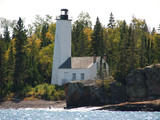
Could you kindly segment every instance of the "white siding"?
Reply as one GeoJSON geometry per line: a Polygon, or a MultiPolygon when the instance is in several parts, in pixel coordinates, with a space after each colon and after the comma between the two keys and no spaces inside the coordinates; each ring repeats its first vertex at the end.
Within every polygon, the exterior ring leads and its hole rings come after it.
{"type": "Polygon", "coordinates": [[[57,20],[56,27],[55,43],[54,44],[54,53],[53,62],[52,73],[51,84],[58,84],[58,69],[60,66],[61,65],[70,57],[71,57],[71,21],[69,20],[57,20]]]}
{"type": "Polygon", "coordinates": [[[92,65],[89,69],[90,79],[95,80],[97,76],[97,63],[101,62],[100,61],[100,58],[93,64],[92,65]]]}
{"type": "Polygon", "coordinates": [[[76,73],[76,81],[82,80],[81,79],[81,73],[84,73],[84,78],[87,79],[85,80],[90,79],[89,74],[89,69],[58,69],[58,85],[61,85],[65,83],[65,82],[69,82],[72,81],[72,73],[76,73]],[[68,72],[68,78],[67,81],[65,77],[64,79],[64,73],[67,72],[68,72]]]}
{"type": "MultiPolygon", "coordinates": [[[[93,63],[88,67],[90,68],[82,69],[58,69],[58,85],[63,85],[63,84],[68,82],[73,81],[72,78],[72,74],[75,73],[76,75],[76,80],[74,81],[78,81],[81,80],[81,74],[84,73],[84,80],[86,80],[90,79],[95,80],[97,76],[97,63],[100,64],[100,59],[99,59],[94,63],[93,63]],[[67,76],[66,74],[67,72],[67,76]]],[[[109,69],[107,62],[106,65],[107,70],[108,72],[108,67],[109,69]]],[[[101,62],[104,63],[104,60],[101,62]]]]}

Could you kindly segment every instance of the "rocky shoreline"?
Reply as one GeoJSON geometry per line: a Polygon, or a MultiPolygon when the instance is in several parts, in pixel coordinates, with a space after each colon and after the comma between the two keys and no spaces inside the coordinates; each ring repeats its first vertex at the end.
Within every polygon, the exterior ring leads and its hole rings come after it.
{"type": "MultiPolygon", "coordinates": [[[[117,111],[160,111],[160,99],[157,100],[149,101],[133,102],[128,102],[117,104],[98,106],[99,108],[95,110],[100,110],[117,111]]],[[[20,101],[16,100],[18,101],[12,101],[0,102],[0,109],[11,109],[28,108],[47,108],[51,109],[56,108],[61,108],[70,109],[72,108],[67,108],[66,105],[66,101],[53,101],[37,100],[20,101]]],[[[88,107],[96,107],[94,106],[85,106],[88,107]]]]}
{"type": "Polygon", "coordinates": [[[66,107],[66,102],[64,101],[54,101],[38,100],[31,100],[23,101],[19,100],[16,100],[12,101],[0,102],[0,109],[4,108],[5,109],[9,109],[14,108],[12,109],[27,108],[62,108],[66,107]]]}
{"type": "Polygon", "coordinates": [[[149,101],[133,102],[119,103],[121,104],[109,105],[104,106],[101,108],[96,110],[102,110],[117,111],[160,111],[160,99],[157,100],[149,101]]]}

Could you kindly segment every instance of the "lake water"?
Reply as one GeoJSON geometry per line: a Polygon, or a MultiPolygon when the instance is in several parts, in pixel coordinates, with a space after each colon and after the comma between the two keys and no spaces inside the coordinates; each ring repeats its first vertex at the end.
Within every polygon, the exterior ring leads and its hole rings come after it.
{"type": "Polygon", "coordinates": [[[0,120],[160,120],[160,112],[127,112],[115,111],[97,110],[93,110],[97,108],[80,108],[67,110],[63,109],[57,109],[51,108],[53,109],[0,109],[0,120]]]}

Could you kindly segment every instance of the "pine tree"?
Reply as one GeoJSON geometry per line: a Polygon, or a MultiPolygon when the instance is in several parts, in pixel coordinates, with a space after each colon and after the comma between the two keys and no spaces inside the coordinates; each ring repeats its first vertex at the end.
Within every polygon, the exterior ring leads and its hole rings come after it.
{"type": "Polygon", "coordinates": [[[108,26],[108,28],[114,29],[115,27],[115,22],[112,12],[111,12],[109,21],[108,26]]]}
{"type": "Polygon", "coordinates": [[[151,55],[152,57],[151,44],[151,40],[152,39],[148,38],[146,52],[146,56],[148,63],[148,65],[152,64],[152,60],[151,55]]]}
{"type": "Polygon", "coordinates": [[[146,35],[143,34],[141,40],[139,54],[139,58],[140,56],[139,62],[139,66],[142,68],[146,66],[147,64],[148,66],[147,62],[148,63],[146,56],[146,42],[147,40],[146,35]]]}
{"type": "Polygon", "coordinates": [[[78,22],[76,22],[73,24],[72,31],[72,56],[78,56],[78,51],[77,53],[78,49],[78,44],[79,40],[78,40],[80,33],[81,30],[80,29],[78,22]]]}
{"type": "Polygon", "coordinates": [[[160,35],[158,34],[154,35],[155,37],[155,54],[154,52],[155,56],[155,62],[158,63],[160,62],[160,35]]]}
{"type": "Polygon", "coordinates": [[[6,49],[10,48],[9,47],[10,39],[10,35],[8,34],[10,34],[8,30],[8,27],[6,27],[4,33],[4,41],[5,43],[7,48],[6,49]]]}
{"type": "Polygon", "coordinates": [[[13,74],[14,70],[15,58],[13,50],[14,52],[13,48],[14,50],[13,46],[14,48],[13,43],[13,41],[11,41],[10,45],[6,53],[8,53],[6,57],[6,71],[7,77],[6,75],[7,81],[10,81],[10,83],[13,79],[13,74]]]}
{"type": "Polygon", "coordinates": [[[47,40],[46,33],[48,32],[49,24],[47,23],[45,23],[42,28],[41,37],[41,42],[42,40],[41,44],[41,48],[42,47],[48,46],[51,42],[48,38],[47,40]]]}
{"type": "Polygon", "coordinates": [[[5,68],[4,63],[5,62],[4,55],[4,42],[2,38],[0,40],[0,101],[2,101],[3,95],[3,91],[5,87],[4,73],[5,68]]]}
{"type": "Polygon", "coordinates": [[[88,45],[87,41],[88,43],[86,36],[83,31],[81,31],[79,36],[78,39],[79,43],[78,41],[78,49],[77,53],[79,57],[82,56],[87,56],[88,50],[87,52],[88,45]]]}
{"type": "Polygon", "coordinates": [[[125,83],[125,78],[128,72],[128,65],[127,67],[129,60],[128,61],[129,57],[128,59],[129,55],[129,52],[128,54],[129,50],[128,51],[129,47],[129,42],[131,41],[128,41],[128,27],[125,21],[125,19],[122,23],[122,25],[120,27],[120,40],[118,44],[119,44],[118,47],[118,56],[115,57],[117,57],[116,61],[117,59],[117,66],[116,75],[116,79],[120,81],[121,82],[125,83]]]}
{"type": "Polygon", "coordinates": [[[79,18],[73,25],[72,30],[72,56],[88,56],[90,51],[88,48],[89,42],[87,38],[87,36],[84,32],[85,28],[91,28],[91,23],[90,18],[88,13],[82,13],[84,12],[80,13],[79,18]]]}
{"type": "Polygon", "coordinates": [[[139,66],[142,68],[146,66],[146,65],[150,65],[148,64],[148,60],[147,57],[149,49],[148,46],[148,40],[147,35],[149,32],[148,27],[145,21],[144,19],[141,24],[143,24],[141,26],[143,27],[139,30],[141,31],[140,38],[141,42],[140,40],[140,45],[139,54],[140,52],[139,57],[140,57],[139,62],[139,66]]]}
{"type": "Polygon", "coordinates": [[[24,45],[25,46],[27,42],[27,38],[26,31],[24,26],[23,21],[20,17],[17,23],[16,28],[15,26],[13,33],[14,31],[13,37],[15,40],[15,52],[16,50],[15,59],[14,75],[14,80],[15,90],[17,90],[21,88],[23,84],[22,84],[23,82],[22,73],[24,73],[25,67],[25,49],[24,45]]]}
{"type": "Polygon", "coordinates": [[[40,46],[40,38],[38,41],[36,34],[33,34],[29,39],[28,37],[28,41],[27,48],[28,49],[27,56],[27,65],[26,70],[25,81],[26,81],[25,83],[29,85],[34,86],[38,84],[36,83],[41,83],[41,76],[38,69],[39,63],[39,59],[38,61],[40,46]]]}
{"type": "Polygon", "coordinates": [[[156,32],[155,28],[153,28],[151,34],[152,35],[154,35],[156,32]]]}
{"type": "Polygon", "coordinates": [[[91,40],[92,48],[92,53],[96,55],[97,56],[102,56],[103,55],[105,50],[104,49],[103,33],[103,29],[98,17],[97,16],[96,24],[95,24],[92,36],[92,42],[91,40]]]}

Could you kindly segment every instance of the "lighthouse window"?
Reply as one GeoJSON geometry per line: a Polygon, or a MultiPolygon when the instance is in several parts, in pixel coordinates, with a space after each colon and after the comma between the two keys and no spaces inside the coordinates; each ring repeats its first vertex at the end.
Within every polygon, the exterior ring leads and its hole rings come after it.
{"type": "Polygon", "coordinates": [[[61,11],[61,15],[65,15],[65,11],[61,11]]]}
{"type": "Polygon", "coordinates": [[[61,15],[68,15],[68,11],[61,11],[61,15]]]}
{"type": "Polygon", "coordinates": [[[72,73],[72,81],[75,81],[76,79],[76,73],[72,73]]]}

